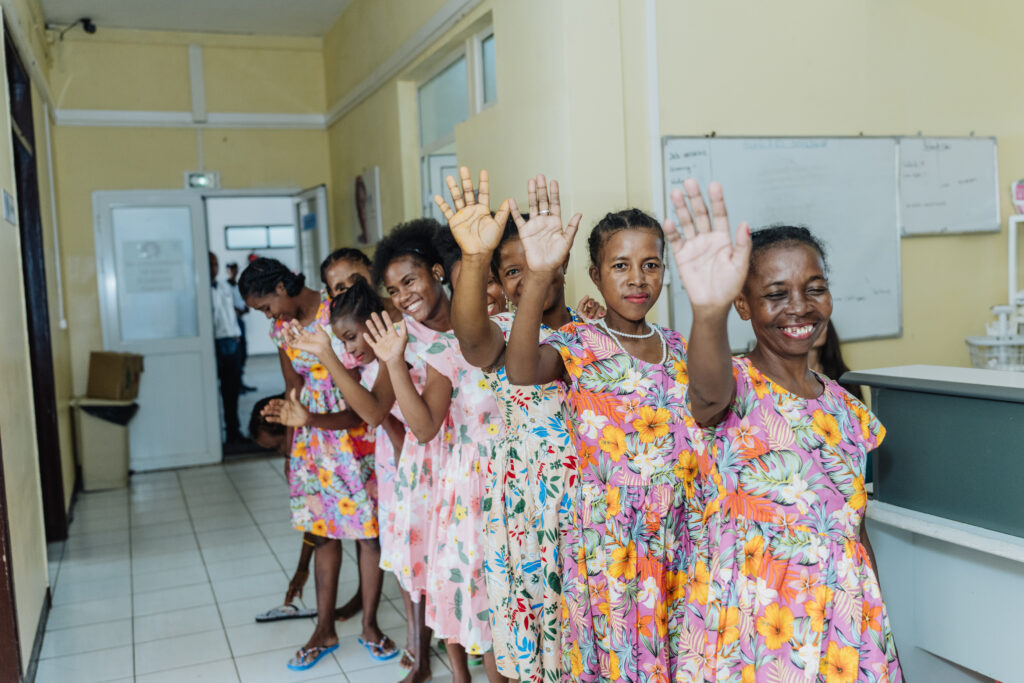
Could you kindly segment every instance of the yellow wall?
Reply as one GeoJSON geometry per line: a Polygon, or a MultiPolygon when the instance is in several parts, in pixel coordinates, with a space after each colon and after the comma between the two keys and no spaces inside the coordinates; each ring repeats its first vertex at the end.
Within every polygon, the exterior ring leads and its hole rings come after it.
{"type": "MultiPolygon", "coordinates": [[[[1017,76],[1016,28],[1024,21],[1024,4],[986,1],[966,5],[950,0],[838,3],[791,0],[766,4],[733,0],[711,3],[662,0],[658,4],[662,133],[666,135],[701,135],[713,130],[719,135],[914,135],[993,135],[998,137],[1003,217],[1012,209],[1006,191],[1009,181],[1021,177],[1024,136],[1019,114],[1024,108],[1024,92],[1009,85],[1017,76]]],[[[912,363],[969,365],[964,336],[983,333],[990,305],[1006,302],[1006,230],[999,234],[917,237],[902,240],[903,338],[847,344],[844,350],[850,366],[863,368],[912,363]]]]}
{"type": "MultiPolygon", "coordinates": [[[[0,444],[2,450],[6,503],[9,520],[11,549],[18,625],[23,664],[29,661],[39,617],[48,585],[46,549],[34,423],[33,395],[24,300],[19,231],[0,219],[0,286],[8,294],[0,300],[0,314],[5,322],[0,328],[0,375],[4,382],[4,390],[0,394],[0,444]]],[[[3,75],[3,106],[0,112],[0,187],[15,196],[7,81],[3,75]]],[[[5,57],[0,54],[0,67],[4,67],[5,57]]]]}
{"type": "MultiPolygon", "coordinates": [[[[61,126],[54,129],[56,179],[72,353],[74,392],[84,393],[90,350],[102,348],[93,235],[92,193],[99,190],[182,189],[184,171],[198,170],[201,144],[204,169],[220,171],[222,189],[299,189],[330,182],[326,130],[95,127],[61,126]]],[[[54,58],[54,91],[59,93],[61,108],[191,111],[188,58],[188,44],[202,44],[207,111],[214,113],[322,114],[325,104],[319,39],[180,34],[139,31],[104,31],[104,35],[65,41],[54,58]]]]}

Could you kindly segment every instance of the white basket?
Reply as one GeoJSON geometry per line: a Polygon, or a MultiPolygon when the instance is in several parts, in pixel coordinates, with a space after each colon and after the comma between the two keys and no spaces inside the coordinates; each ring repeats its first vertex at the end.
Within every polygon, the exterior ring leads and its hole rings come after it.
{"type": "Polygon", "coordinates": [[[1024,336],[1014,336],[1003,338],[980,336],[966,337],[972,364],[974,368],[1005,370],[1024,372],[1024,336]]]}

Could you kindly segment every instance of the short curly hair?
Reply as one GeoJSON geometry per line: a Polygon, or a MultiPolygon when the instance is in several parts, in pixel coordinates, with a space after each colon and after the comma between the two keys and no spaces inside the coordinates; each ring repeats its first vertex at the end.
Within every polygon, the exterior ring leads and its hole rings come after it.
{"type": "Polygon", "coordinates": [[[401,257],[413,258],[429,269],[436,264],[445,265],[434,243],[441,225],[433,218],[420,218],[400,224],[378,243],[374,254],[371,275],[376,286],[382,286],[387,267],[395,260],[401,257]]]}

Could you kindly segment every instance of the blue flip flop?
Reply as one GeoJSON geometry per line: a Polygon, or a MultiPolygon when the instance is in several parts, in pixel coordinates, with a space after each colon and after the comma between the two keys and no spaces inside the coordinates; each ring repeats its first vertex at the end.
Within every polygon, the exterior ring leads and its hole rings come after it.
{"type": "Polygon", "coordinates": [[[391,645],[393,650],[385,654],[385,642],[390,642],[390,640],[386,635],[377,643],[367,641],[360,637],[358,638],[358,642],[366,648],[371,658],[377,661],[388,661],[398,656],[400,652],[393,642],[391,645]]]}
{"type": "Polygon", "coordinates": [[[329,647],[322,647],[316,646],[305,649],[300,649],[295,657],[287,663],[288,669],[295,671],[302,671],[310,669],[316,664],[325,656],[338,649],[338,645],[334,645],[329,647]],[[316,653],[315,658],[308,662],[305,661],[309,655],[316,653]]]}

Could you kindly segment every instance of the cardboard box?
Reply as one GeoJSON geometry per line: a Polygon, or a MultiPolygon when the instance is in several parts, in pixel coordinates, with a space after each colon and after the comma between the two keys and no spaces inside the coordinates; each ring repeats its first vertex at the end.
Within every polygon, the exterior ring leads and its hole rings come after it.
{"type": "Polygon", "coordinates": [[[93,351],[90,356],[88,379],[86,395],[91,398],[114,400],[134,400],[138,394],[140,377],[143,370],[143,357],[137,354],[100,351],[93,351]]]}

